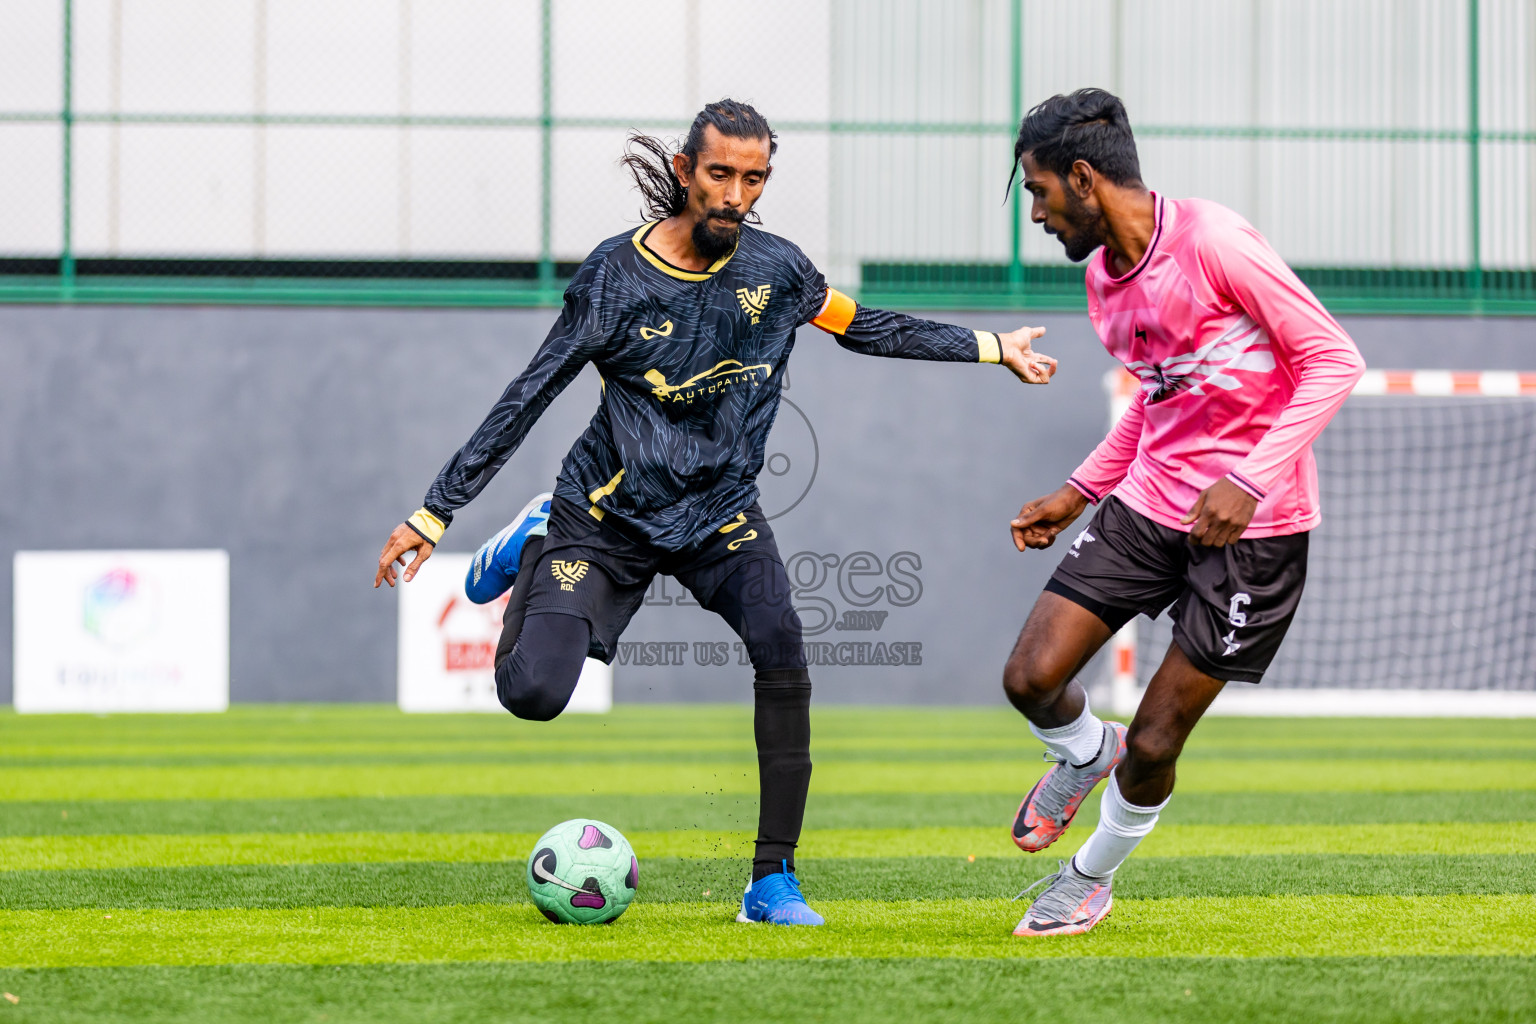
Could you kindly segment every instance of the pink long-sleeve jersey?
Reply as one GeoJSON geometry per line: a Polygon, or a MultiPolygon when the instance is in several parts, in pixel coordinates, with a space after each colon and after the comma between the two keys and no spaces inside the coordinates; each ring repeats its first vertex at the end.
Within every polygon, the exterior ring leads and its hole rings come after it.
{"type": "Polygon", "coordinates": [[[1244,537],[1280,536],[1310,530],[1320,521],[1317,473],[1310,445],[1340,407],[1363,372],[1365,364],[1352,340],[1253,227],[1233,211],[1203,199],[1173,200],[1154,195],[1156,224],[1151,241],[1139,264],[1121,278],[1110,274],[1108,249],[1093,257],[1087,271],[1088,314],[1104,346],[1141,380],[1142,386],[1124,416],[1068,481],[1095,503],[1112,491],[1127,505],[1164,526],[1187,531],[1180,523],[1203,490],[1224,475],[1260,502],[1244,537]]]}

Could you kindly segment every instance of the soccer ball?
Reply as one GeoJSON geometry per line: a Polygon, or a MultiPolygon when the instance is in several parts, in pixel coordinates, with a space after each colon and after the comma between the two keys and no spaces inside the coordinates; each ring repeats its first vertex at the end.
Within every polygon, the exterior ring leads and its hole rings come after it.
{"type": "Polygon", "coordinates": [[[635,895],[638,879],[638,863],[628,842],[618,830],[604,822],[588,819],[573,819],[554,826],[538,840],[528,861],[526,879],[531,898],[546,918],[555,923],[597,924],[611,922],[623,913],[635,895]]]}

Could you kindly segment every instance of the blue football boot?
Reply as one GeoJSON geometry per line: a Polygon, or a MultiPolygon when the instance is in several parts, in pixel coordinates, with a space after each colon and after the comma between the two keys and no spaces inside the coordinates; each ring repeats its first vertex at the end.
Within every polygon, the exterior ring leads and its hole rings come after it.
{"type": "Polygon", "coordinates": [[[737,921],[743,923],[767,923],[785,925],[821,925],[825,923],[824,918],[809,908],[802,895],[795,875],[788,870],[786,861],[784,871],[766,876],[749,884],[744,893],[741,912],[737,915],[737,921]]]}
{"type": "Polygon", "coordinates": [[[465,591],[468,598],[476,604],[486,604],[496,599],[512,587],[517,574],[523,547],[528,537],[546,535],[552,497],[550,492],[537,496],[502,530],[487,541],[475,554],[465,580],[465,591]]]}

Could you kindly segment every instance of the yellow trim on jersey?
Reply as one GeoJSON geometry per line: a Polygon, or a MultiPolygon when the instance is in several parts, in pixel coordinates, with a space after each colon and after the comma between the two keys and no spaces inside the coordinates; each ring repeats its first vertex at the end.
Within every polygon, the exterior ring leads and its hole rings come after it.
{"type": "Polygon", "coordinates": [[[671,265],[645,246],[643,238],[659,221],[651,221],[641,226],[632,237],[632,242],[641,255],[657,269],[675,278],[694,282],[706,280],[725,265],[734,256],[735,248],[709,267],[707,271],[699,272],[686,271],[671,265]]]}
{"type": "Polygon", "coordinates": [[[1000,339],[995,333],[977,330],[973,332],[977,340],[979,351],[979,363],[1001,363],[1001,356],[1000,339]]]}
{"type": "Polygon", "coordinates": [[[427,540],[434,545],[438,544],[447,526],[440,519],[423,507],[409,517],[407,523],[420,533],[427,540]]]}
{"type": "Polygon", "coordinates": [[[812,325],[830,333],[841,336],[846,332],[856,313],[858,307],[852,298],[832,288],[828,288],[823,306],[818,316],[811,321],[812,325]]]}
{"type": "Polygon", "coordinates": [[[589,510],[589,514],[600,522],[604,518],[604,513],[602,509],[598,508],[596,503],[616,490],[625,474],[626,470],[622,468],[606,485],[591,492],[588,497],[592,504],[589,510]]]}
{"type": "Polygon", "coordinates": [[[589,494],[589,500],[595,503],[602,498],[611,494],[616,490],[625,474],[626,470],[622,469],[604,486],[595,490],[589,494]]]}

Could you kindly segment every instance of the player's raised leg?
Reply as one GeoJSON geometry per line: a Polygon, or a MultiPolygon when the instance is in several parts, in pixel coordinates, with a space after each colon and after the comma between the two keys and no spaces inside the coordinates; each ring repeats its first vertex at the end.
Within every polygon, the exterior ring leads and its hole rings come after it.
{"type": "Polygon", "coordinates": [[[1011,703],[1028,719],[1030,731],[1047,746],[1046,758],[1054,763],[1021,802],[1012,827],[1013,842],[1028,853],[1043,850],[1057,840],[1068,827],[1087,794],[1119,763],[1124,751],[1124,725],[1102,721],[1092,714],[1085,689],[1075,676],[1112,634],[1110,627],[1092,611],[1058,593],[1046,591],[1036,603],[1004,670],[1004,689],[1011,703]]]}
{"type": "Polygon", "coordinates": [[[1111,913],[1113,874],[1154,826],[1173,789],[1176,761],[1193,728],[1226,683],[1197,669],[1177,643],[1172,645],[1147,689],[1126,737],[1126,757],[1110,779],[1100,806],[1100,823],[1077,854],[1060,864],[1058,872],[1040,881],[1048,885],[1033,903],[1013,933],[1019,936],[1066,935],[1085,933],[1111,913]]]}
{"type": "Polygon", "coordinates": [[[513,589],[503,616],[503,628],[495,656],[495,680],[499,702],[511,713],[526,720],[545,721],[558,717],[570,700],[593,645],[593,621],[604,618],[604,611],[617,600],[614,584],[604,569],[588,560],[572,560],[563,535],[550,536],[541,521],[538,528],[516,542],[522,544],[513,589]],[[576,573],[557,574],[554,569],[580,566],[576,573]]]}
{"type": "MultiPolygon", "coordinates": [[[[1073,678],[1112,635],[1140,612],[1155,614],[1183,591],[1188,546],[1182,533],[1162,528],[1131,511],[1111,495],[1071,543],[1032,612],[1005,670],[1005,688],[1012,703],[1029,719],[1031,731],[1048,746],[1047,758],[1056,762],[1020,805],[1013,828],[1014,842],[1028,853],[1046,848],[1063,833],[1088,794],[1124,758],[1125,728],[1117,722],[1103,723],[1091,714],[1083,687],[1073,678]]],[[[1027,503],[1011,525],[1017,548],[1046,548],[1079,517],[1088,504],[1087,496],[1069,482],[1051,494],[1027,503]]]]}
{"type": "Polygon", "coordinates": [[[495,675],[498,698],[503,706],[515,716],[526,720],[547,721],[557,717],[569,702],[578,682],[588,654],[590,624],[583,618],[561,612],[533,611],[523,620],[520,633],[508,656],[496,663],[495,675]]]}

